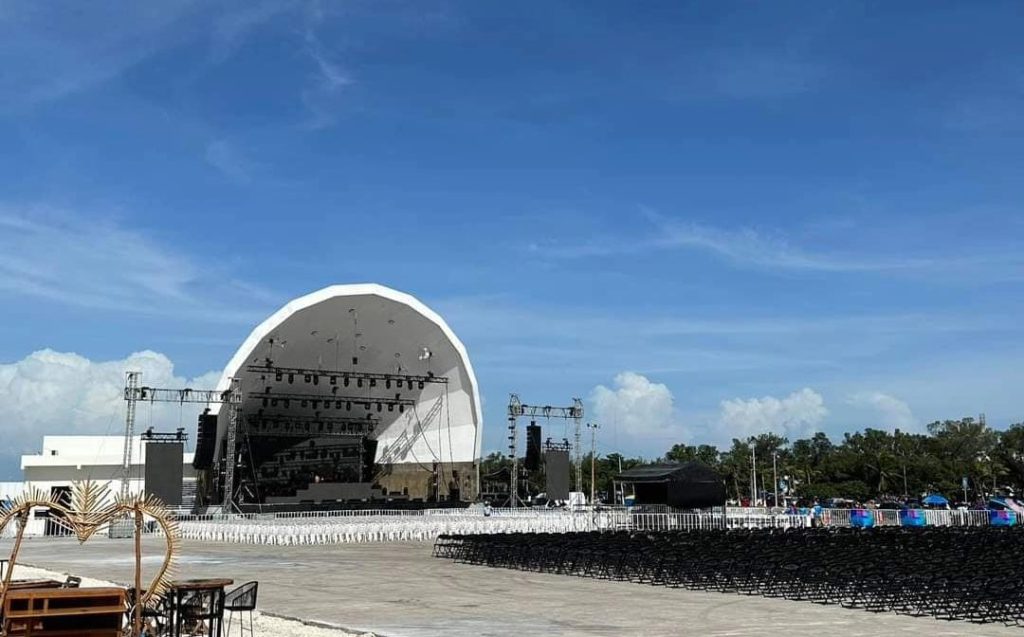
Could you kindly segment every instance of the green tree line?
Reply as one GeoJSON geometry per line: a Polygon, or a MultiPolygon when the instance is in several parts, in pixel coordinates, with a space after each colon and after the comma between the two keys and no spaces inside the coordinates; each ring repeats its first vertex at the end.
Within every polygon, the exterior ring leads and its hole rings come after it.
{"type": "MultiPolygon", "coordinates": [[[[621,470],[656,462],[700,461],[718,470],[725,480],[728,498],[738,500],[751,496],[753,461],[756,457],[757,492],[773,494],[773,476],[778,475],[781,493],[805,499],[845,498],[864,502],[871,499],[914,497],[935,491],[955,500],[964,499],[963,478],[967,479],[967,499],[971,501],[1000,493],[1024,493],[1024,423],[1015,424],[1002,431],[993,430],[981,420],[968,418],[930,422],[924,434],[868,428],[835,440],[822,433],[791,441],[772,432],[733,441],[728,450],[712,445],[674,444],[660,459],[628,458],[616,453],[599,456],[594,463],[596,490],[611,494],[613,477],[621,470]]],[[[485,476],[509,465],[506,456],[494,453],[483,460],[482,472],[485,476]]],[[[526,476],[531,494],[543,491],[543,475],[538,472],[526,476]]],[[[591,461],[589,454],[584,457],[583,486],[585,493],[590,489],[591,461]]]]}

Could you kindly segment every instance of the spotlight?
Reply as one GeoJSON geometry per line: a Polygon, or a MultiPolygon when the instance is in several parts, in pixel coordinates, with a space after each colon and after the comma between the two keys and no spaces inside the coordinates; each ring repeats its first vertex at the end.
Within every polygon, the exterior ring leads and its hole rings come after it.
{"type": "Polygon", "coordinates": [[[349,378],[346,375],[343,379],[343,383],[345,387],[348,387],[350,382],[349,378]]]}
{"type": "Polygon", "coordinates": [[[271,392],[271,388],[269,386],[264,388],[264,393],[268,394],[271,392]]]}
{"type": "Polygon", "coordinates": [[[342,401],[336,401],[335,406],[336,409],[339,410],[342,408],[342,401]]]}
{"type": "Polygon", "coordinates": [[[330,384],[333,385],[337,385],[337,377],[335,376],[331,376],[330,379],[330,384]]]}
{"type": "Polygon", "coordinates": [[[311,403],[313,409],[317,409],[319,405],[319,400],[312,400],[311,403]]]}
{"type": "Polygon", "coordinates": [[[364,407],[368,412],[371,408],[371,404],[368,402],[364,402],[364,407]]]}
{"type": "Polygon", "coordinates": [[[268,398],[264,397],[262,400],[262,403],[263,407],[267,407],[268,405],[268,398]]]}
{"type": "Polygon", "coordinates": [[[346,409],[347,411],[351,411],[352,407],[352,403],[349,401],[347,401],[346,404],[346,409]]]}
{"type": "Polygon", "coordinates": [[[290,373],[288,375],[288,383],[291,384],[294,382],[294,374],[290,373]]]}
{"type": "Polygon", "coordinates": [[[360,378],[358,379],[357,380],[357,387],[362,388],[363,386],[363,380],[364,379],[360,378]]]}
{"type": "Polygon", "coordinates": [[[388,410],[389,412],[393,412],[394,410],[394,405],[393,403],[389,403],[388,406],[388,410]]]}
{"type": "Polygon", "coordinates": [[[377,384],[376,379],[372,378],[370,380],[370,387],[376,387],[377,384]]]}
{"type": "Polygon", "coordinates": [[[302,408],[306,408],[308,405],[308,400],[304,399],[302,399],[301,402],[301,406],[302,408]]]}
{"type": "Polygon", "coordinates": [[[275,375],[275,380],[279,382],[282,380],[283,376],[283,375],[279,370],[275,375]]]}
{"type": "Polygon", "coordinates": [[[353,356],[352,359],[352,364],[354,365],[358,365],[358,358],[357,356],[353,356]]]}
{"type": "Polygon", "coordinates": [[[310,383],[312,379],[311,376],[312,375],[306,374],[304,376],[304,382],[309,383],[310,383]]]}
{"type": "Polygon", "coordinates": [[[313,378],[313,383],[314,385],[318,385],[319,383],[319,375],[314,375],[313,378]]]}
{"type": "Polygon", "coordinates": [[[278,403],[278,401],[276,398],[272,398],[271,401],[271,406],[276,407],[278,403]]]}
{"type": "Polygon", "coordinates": [[[290,399],[284,399],[283,404],[283,405],[285,408],[289,408],[290,406],[290,399]]]}
{"type": "Polygon", "coordinates": [[[404,405],[399,405],[399,411],[400,413],[404,413],[404,405]]]}
{"type": "Polygon", "coordinates": [[[403,383],[402,379],[398,379],[397,378],[396,383],[397,388],[402,388],[403,384],[403,383]]]}
{"type": "Polygon", "coordinates": [[[378,402],[376,405],[377,411],[380,412],[382,411],[382,403],[378,402]]]}
{"type": "Polygon", "coordinates": [[[423,390],[424,388],[424,383],[423,381],[419,381],[418,386],[419,390],[423,390]]]}

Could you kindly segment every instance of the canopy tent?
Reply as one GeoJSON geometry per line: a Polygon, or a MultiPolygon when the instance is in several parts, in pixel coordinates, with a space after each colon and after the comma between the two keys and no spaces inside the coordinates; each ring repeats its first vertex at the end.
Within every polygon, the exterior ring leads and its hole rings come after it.
{"type": "Polygon", "coordinates": [[[722,476],[706,465],[698,462],[689,462],[682,464],[660,464],[638,467],[623,472],[616,476],[615,481],[632,485],[636,504],[661,504],[679,508],[702,508],[724,505],[726,497],[725,486],[722,476]]]}
{"type": "Polygon", "coordinates": [[[949,501],[944,496],[937,494],[930,494],[922,500],[922,504],[929,506],[949,506],[949,501]]]}

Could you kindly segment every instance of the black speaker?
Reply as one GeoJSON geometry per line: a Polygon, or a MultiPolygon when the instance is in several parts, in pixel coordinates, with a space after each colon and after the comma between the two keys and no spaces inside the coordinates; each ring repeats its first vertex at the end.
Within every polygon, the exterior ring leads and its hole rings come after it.
{"type": "Polygon", "coordinates": [[[193,468],[197,470],[206,470],[212,468],[217,430],[218,415],[208,413],[210,409],[206,409],[203,413],[199,415],[197,428],[196,447],[193,462],[193,468]]]}
{"type": "Polygon", "coordinates": [[[540,426],[532,422],[527,428],[527,439],[526,454],[524,466],[528,471],[535,471],[540,468],[541,450],[541,440],[542,430],[540,426]]]}
{"type": "Polygon", "coordinates": [[[374,463],[377,447],[377,441],[368,438],[364,438],[362,448],[362,474],[360,478],[361,482],[372,482],[374,478],[374,463]]]}

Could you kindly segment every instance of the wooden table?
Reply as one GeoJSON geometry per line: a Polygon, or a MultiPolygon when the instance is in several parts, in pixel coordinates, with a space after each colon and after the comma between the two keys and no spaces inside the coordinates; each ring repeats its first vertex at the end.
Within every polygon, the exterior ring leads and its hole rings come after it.
{"type": "Polygon", "coordinates": [[[182,610],[186,605],[189,597],[197,594],[205,598],[209,597],[209,604],[200,608],[200,613],[192,613],[191,621],[196,621],[197,623],[208,622],[205,634],[211,637],[221,637],[223,620],[225,588],[234,583],[232,579],[222,578],[213,578],[209,579],[191,579],[172,581],[170,595],[173,607],[172,634],[175,637],[192,634],[181,630],[192,630],[193,626],[184,626],[185,621],[190,621],[182,617],[182,610]]]}
{"type": "Polygon", "coordinates": [[[120,637],[126,604],[125,590],[121,588],[104,587],[90,588],[48,588],[30,587],[9,590],[5,597],[3,611],[3,629],[5,635],[29,637],[33,636],[116,637],[120,637]]]}
{"type": "Polygon", "coordinates": [[[21,579],[10,581],[9,590],[36,589],[60,588],[64,582],[50,579],[21,579]]]}

